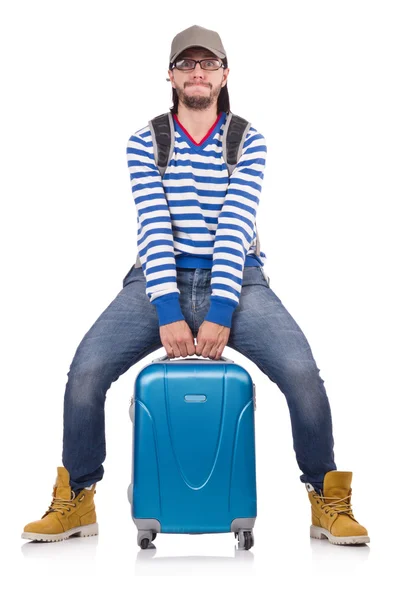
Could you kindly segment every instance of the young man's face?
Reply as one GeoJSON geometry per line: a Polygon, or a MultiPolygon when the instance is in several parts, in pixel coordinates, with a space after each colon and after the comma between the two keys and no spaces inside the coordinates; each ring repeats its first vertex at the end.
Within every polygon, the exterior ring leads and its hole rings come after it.
{"type": "MultiPolygon", "coordinates": [[[[175,89],[179,100],[187,107],[191,109],[202,110],[207,108],[216,102],[222,87],[226,85],[229,69],[220,68],[214,71],[204,70],[198,62],[193,70],[184,72],[176,68],[167,71],[172,85],[175,89]]],[[[188,58],[198,60],[206,58],[218,59],[215,55],[206,49],[197,47],[195,48],[189,48],[178,55],[177,60],[188,58]]]]}

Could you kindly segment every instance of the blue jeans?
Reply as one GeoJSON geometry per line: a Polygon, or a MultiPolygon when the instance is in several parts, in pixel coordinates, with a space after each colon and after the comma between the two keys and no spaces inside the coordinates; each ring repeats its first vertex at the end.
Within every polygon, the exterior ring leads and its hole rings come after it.
{"type": "MultiPolygon", "coordinates": [[[[84,336],[77,349],[69,370],[64,399],[63,466],[69,471],[71,489],[86,487],[102,479],[104,472],[103,464],[106,454],[105,431],[105,406],[106,392],[117,379],[139,360],[162,347],[156,310],[147,297],[143,269],[133,266],[125,277],[122,289],[84,336]]],[[[268,279],[260,266],[244,267],[240,301],[234,313],[228,346],[254,362],[279,388],[286,397],[292,426],[293,445],[298,465],[303,474],[299,479],[304,483],[311,483],[316,490],[322,488],[325,472],[337,469],[334,459],[331,411],[324,384],[305,335],[270,287],[268,279]]],[[[209,307],[211,269],[177,268],[177,285],[180,292],[181,309],[195,339],[209,307]]]]}

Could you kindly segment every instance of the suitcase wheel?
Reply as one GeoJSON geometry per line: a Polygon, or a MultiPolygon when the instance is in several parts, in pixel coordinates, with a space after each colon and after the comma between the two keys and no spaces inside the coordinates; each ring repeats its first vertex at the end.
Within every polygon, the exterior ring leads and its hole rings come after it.
{"type": "Polygon", "coordinates": [[[145,530],[138,530],[138,544],[141,548],[142,549],[151,549],[156,547],[151,543],[155,538],[156,538],[157,534],[156,532],[145,530]]]}
{"type": "Polygon", "coordinates": [[[238,538],[238,549],[241,549],[248,550],[253,547],[254,543],[254,535],[252,530],[239,530],[238,532],[234,532],[235,538],[238,538]]]}
{"type": "Polygon", "coordinates": [[[140,547],[143,549],[147,549],[149,544],[149,540],[148,538],[144,538],[141,540],[140,547]]]}

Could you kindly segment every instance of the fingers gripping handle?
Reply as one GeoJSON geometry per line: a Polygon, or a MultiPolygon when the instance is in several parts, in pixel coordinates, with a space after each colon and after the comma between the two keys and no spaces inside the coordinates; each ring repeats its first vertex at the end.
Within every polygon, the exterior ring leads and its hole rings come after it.
{"type": "Polygon", "coordinates": [[[204,357],[200,358],[178,358],[180,357],[172,358],[168,357],[168,355],[164,355],[164,356],[153,360],[152,362],[178,362],[176,361],[183,362],[191,361],[210,362],[216,362],[223,361],[229,363],[234,363],[234,361],[223,356],[222,356],[218,359],[212,359],[204,357]]]}

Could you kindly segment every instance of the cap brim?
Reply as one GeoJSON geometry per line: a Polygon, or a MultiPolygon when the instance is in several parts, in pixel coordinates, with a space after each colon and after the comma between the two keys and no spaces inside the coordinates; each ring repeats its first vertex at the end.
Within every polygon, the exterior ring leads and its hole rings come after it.
{"type": "Polygon", "coordinates": [[[191,44],[184,47],[175,54],[170,58],[170,63],[174,62],[177,56],[178,56],[185,50],[192,47],[199,47],[197,46],[204,48],[208,50],[214,54],[219,58],[223,59],[226,58],[226,55],[219,51],[207,46],[201,46],[198,44],[191,44]]]}

